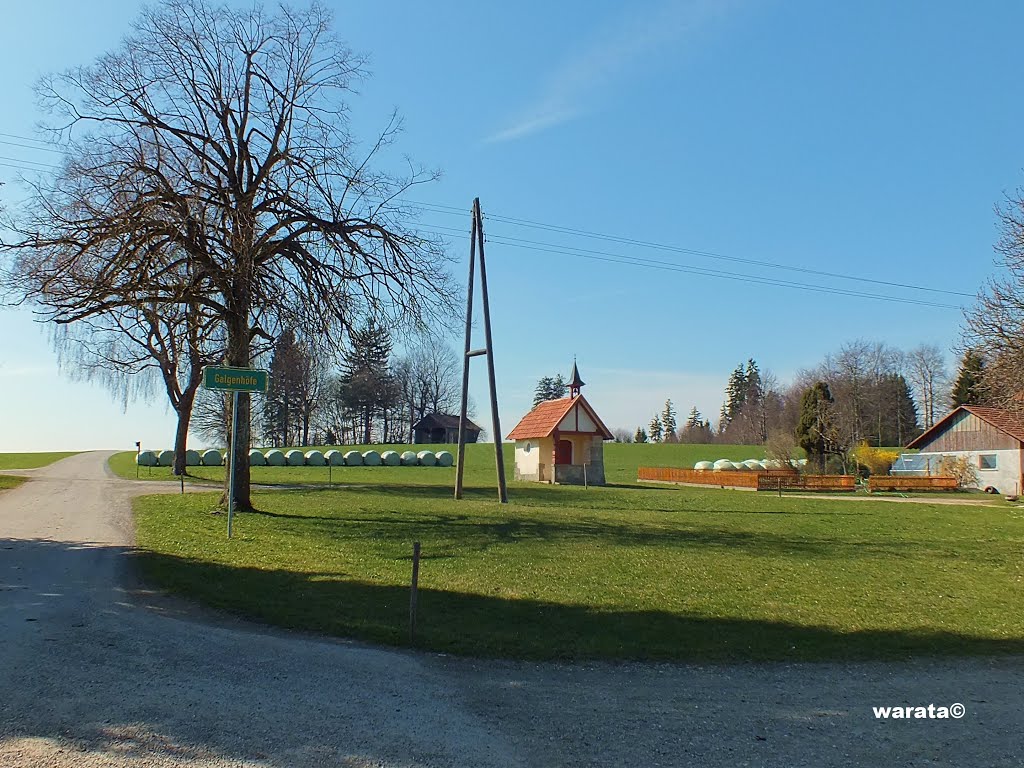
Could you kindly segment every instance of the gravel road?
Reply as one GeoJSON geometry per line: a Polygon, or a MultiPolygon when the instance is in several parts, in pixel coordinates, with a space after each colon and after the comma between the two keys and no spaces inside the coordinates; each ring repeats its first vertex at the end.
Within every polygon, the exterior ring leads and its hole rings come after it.
{"type": "Polygon", "coordinates": [[[33,481],[0,495],[0,767],[46,766],[277,766],[730,766],[1019,766],[1024,760],[1024,659],[925,661],[911,663],[734,665],[556,664],[482,661],[382,649],[280,632],[211,616],[133,587],[127,556],[132,539],[128,506],[131,496],[158,491],[156,484],[116,480],[106,469],[107,452],[78,455],[29,473],[33,481]],[[871,706],[964,704],[963,719],[875,720],[871,706]]]}

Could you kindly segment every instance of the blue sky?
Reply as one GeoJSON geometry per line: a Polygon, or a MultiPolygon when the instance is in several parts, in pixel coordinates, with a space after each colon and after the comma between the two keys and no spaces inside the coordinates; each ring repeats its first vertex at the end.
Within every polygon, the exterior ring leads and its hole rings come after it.
{"type": "MultiPolygon", "coordinates": [[[[488,260],[502,424],[506,434],[528,408],[537,378],[570,368],[576,354],[591,402],[610,426],[636,428],[671,397],[683,415],[693,406],[716,418],[728,372],[750,356],[784,380],[855,338],[882,340],[904,349],[930,342],[950,351],[957,342],[965,296],[869,283],[876,280],[973,295],[994,269],[994,204],[1022,183],[1024,104],[1019,97],[1024,6],[1010,2],[822,3],[818,2],[642,0],[630,3],[597,2],[478,4],[447,2],[334,3],[337,31],[353,49],[370,55],[372,74],[351,102],[355,127],[368,140],[397,106],[406,121],[398,149],[445,174],[438,184],[416,191],[416,200],[466,211],[423,213],[423,226],[466,229],[472,197],[481,197],[489,237],[488,260]],[[522,226],[501,219],[520,219],[670,246],[670,251],[522,226]],[[952,306],[934,307],[764,284],[765,278],[952,306]],[[652,269],[613,261],[622,256],[666,262],[671,268],[652,269]],[[861,278],[850,281],[797,271],[811,269],[861,278]],[[595,261],[570,248],[613,254],[595,261]],[[774,263],[791,269],[762,267],[735,259],[774,263]]],[[[25,311],[0,311],[0,450],[168,445],[174,421],[160,399],[128,408],[98,386],[73,382],[58,369],[46,336],[25,311]]],[[[39,0],[8,7],[0,39],[5,102],[0,133],[31,137],[38,119],[30,86],[41,74],[90,60],[117,43],[141,4],[127,0],[74,3],[39,0]]],[[[0,143],[0,156],[51,163],[55,155],[0,143]]],[[[473,368],[474,399],[486,414],[485,368],[481,360],[473,368]]],[[[456,275],[464,281],[467,237],[451,236],[456,275]]],[[[17,197],[16,170],[0,166],[4,198],[17,197]]]]}

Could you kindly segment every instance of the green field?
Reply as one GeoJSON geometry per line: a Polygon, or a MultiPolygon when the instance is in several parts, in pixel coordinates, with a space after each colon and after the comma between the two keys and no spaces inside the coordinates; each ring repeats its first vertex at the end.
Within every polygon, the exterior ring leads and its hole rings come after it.
{"type": "MultiPolygon", "coordinates": [[[[218,493],[149,497],[136,501],[140,568],[149,581],[216,607],[278,625],[396,645],[408,644],[408,587],[413,540],[423,543],[418,647],[463,654],[531,658],[629,658],[709,661],[896,658],[924,654],[1024,653],[1024,569],[1019,556],[1024,539],[1024,509],[795,498],[713,489],[635,486],[635,467],[641,463],[686,465],[691,459],[758,456],[751,448],[608,445],[609,477],[624,486],[588,489],[512,483],[508,507],[494,501],[492,446],[480,445],[470,453],[467,500],[455,503],[449,495],[454,470],[430,468],[352,468],[351,483],[341,487],[258,491],[252,499],[260,512],[237,516],[234,540],[226,540],[226,517],[214,513],[218,493]]],[[[312,472],[296,468],[276,473],[312,472]]]]}
{"type": "Polygon", "coordinates": [[[46,466],[59,460],[76,454],[78,452],[39,452],[37,453],[0,453],[0,470],[23,469],[31,469],[46,466]]]}
{"type": "MultiPolygon", "coordinates": [[[[610,443],[605,446],[606,480],[613,484],[635,484],[639,465],[691,467],[699,460],[764,458],[763,446],[658,444],[629,445],[610,443]]],[[[353,484],[371,482],[393,482],[430,485],[453,485],[455,468],[423,467],[334,467],[330,471],[325,467],[251,467],[252,483],[274,485],[317,484],[353,484]]],[[[493,483],[495,474],[493,444],[475,444],[467,446],[467,483],[493,483]]],[[[123,478],[135,479],[137,472],[140,479],[163,480],[173,479],[170,468],[136,468],[134,451],[113,455],[109,463],[115,473],[123,478]]],[[[447,450],[456,454],[456,445],[377,445],[353,447],[360,451],[371,450],[447,450]]],[[[194,479],[223,481],[226,467],[188,467],[188,475],[194,479]]],[[[514,445],[504,444],[503,456],[508,478],[513,477],[514,445]]],[[[317,450],[326,451],[334,446],[317,446],[317,450]]]]}

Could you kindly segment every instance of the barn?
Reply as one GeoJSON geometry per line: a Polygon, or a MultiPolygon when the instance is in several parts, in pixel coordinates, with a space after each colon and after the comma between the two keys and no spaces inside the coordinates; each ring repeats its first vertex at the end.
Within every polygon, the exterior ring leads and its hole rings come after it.
{"type": "MultiPolygon", "coordinates": [[[[455,415],[432,413],[426,415],[413,426],[414,444],[442,444],[457,443],[460,417],[455,415]]],[[[479,426],[467,419],[466,426],[466,443],[477,443],[481,430],[479,426]]]]}
{"type": "Polygon", "coordinates": [[[984,406],[964,405],[956,408],[906,446],[910,449],[919,449],[918,454],[903,454],[893,468],[893,474],[921,475],[938,474],[942,457],[967,457],[976,472],[978,488],[992,488],[1003,494],[1019,494],[1024,483],[1022,479],[1022,457],[1024,453],[1024,420],[1008,410],[984,406]]]}

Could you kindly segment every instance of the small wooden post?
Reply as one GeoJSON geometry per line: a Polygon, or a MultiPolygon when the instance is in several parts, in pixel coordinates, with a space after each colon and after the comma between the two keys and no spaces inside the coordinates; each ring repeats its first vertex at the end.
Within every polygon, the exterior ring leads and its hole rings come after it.
{"type": "Polygon", "coordinates": [[[184,473],[183,473],[179,476],[181,487],[180,493],[183,495],[184,493],[184,473]]]}
{"type": "Polygon", "coordinates": [[[410,627],[410,642],[415,643],[417,606],[418,598],[418,581],[420,554],[420,542],[416,541],[413,545],[413,553],[412,576],[410,596],[409,621],[410,627]]]}
{"type": "Polygon", "coordinates": [[[778,486],[778,493],[780,499],[782,496],[782,478],[781,476],[777,478],[778,486]]]}
{"type": "Polygon", "coordinates": [[[584,485],[586,491],[588,488],[587,470],[587,466],[586,461],[583,465],[584,485]]]}

